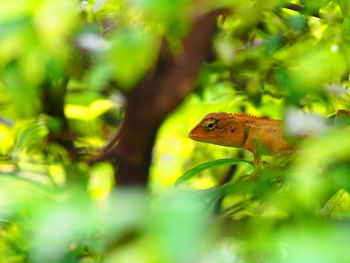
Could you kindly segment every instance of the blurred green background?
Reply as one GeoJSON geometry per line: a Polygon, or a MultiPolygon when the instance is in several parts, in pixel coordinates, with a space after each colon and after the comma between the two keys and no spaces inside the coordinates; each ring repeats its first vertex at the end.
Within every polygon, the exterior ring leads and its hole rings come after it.
{"type": "Polygon", "coordinates": [[[272,0],[239,1],[233,0],[200,1],[190,0],[89,0],[0,0],[0,262],[8,263],[27,262],[36,263],[97,262],[112,263],[156,262],[247,263],[253,262],[306,263],[350,262],[350,224],[350,132],[348,127],[333,127],[326,118],[340,109],[350,109],[349,77],[350,69],[350,0],[306,0],[294,1],[272,0]],[[90,164],[88,156],[104,146],[123,120],[127,94],[135,88],[144,75],[154,67],[163,42],[167,43],[172,54],[180,52],[183,38],[189,33],[197,16],[218,8],[227,8],[230,12],[217,18],[217,31],[211,41],[213,52],[211,60],[203,64],[194,84],[196,88],[175,111],[168,115],[158,131],[153,153],[147,189],[141,187],[119,188],[114,178],[117,167],[105,160],[90,164]],[[279,156],[264,156],[259,178],[253,180],[252,154],[244,150],[199,143],[188,139],[187,134],[206,114],[212,112],[242,112],[284,121],[286,133],[291,136],[309,131],[315,136],[298,142],[298,151],[287,158],[279,156]],[[191,176],[181,177],[186,171],[191,171],[191,176]],[[197,166],[205,162],[206,169],[197,166]],[[174,184],[180,177],[182,183],[174,184]]]}

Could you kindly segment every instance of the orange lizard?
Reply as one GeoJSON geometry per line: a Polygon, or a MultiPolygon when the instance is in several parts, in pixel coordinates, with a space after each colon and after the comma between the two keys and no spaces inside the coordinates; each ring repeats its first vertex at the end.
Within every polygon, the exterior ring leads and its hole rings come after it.
{"type": "MultiPolygon", "coordinates": [[[[212,113],[205,116],[192,130],[189,134],[190,138],[197,141],[238,148],[243,148],[253,153],[256,165],[260,163],[260,154],[271,154],[291,152],[295,149],[295,145],[292,144],[285,139],[283,130],[282,121],[256,117],[242,113],[231,114],[227,113],[212,113]]],[[[345,116],[350,116],[350,111],[342,110],[338,110],[335,116],[335,124],[345,116]]]]}

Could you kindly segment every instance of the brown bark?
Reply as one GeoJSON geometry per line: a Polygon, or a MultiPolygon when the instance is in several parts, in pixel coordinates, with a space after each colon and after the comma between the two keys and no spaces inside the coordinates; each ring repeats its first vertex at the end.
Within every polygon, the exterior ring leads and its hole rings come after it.
{"type": "Polygon", "coordinates": [[[171,111],[175,109],[194,88],[194,82],[201,65],[209,58],[211,51],[211,40],[216,30],[217,18],[225,10],[216,10],[207,13],[197,18],[193,25],[192,29],[182,43],[182,48],[179,53],[164,58],[160,55],[157,63],[155,67],[127,96],[127,101],[125,119],[117,137],[119,142],[105,149],[110,153],[107,155],[115,157],[115,162],[117,170],[116,181],[118,186],[125,185],[146,185],[148,181],[149,168],[152,156],[152,151],[157,131],[162,122],[171,111]]]}

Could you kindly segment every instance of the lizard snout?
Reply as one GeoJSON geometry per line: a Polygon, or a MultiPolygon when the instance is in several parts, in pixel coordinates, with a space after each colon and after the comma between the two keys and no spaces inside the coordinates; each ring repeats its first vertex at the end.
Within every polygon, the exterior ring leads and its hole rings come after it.
{"type": "Polygon", "coordinates": [[[198,140],[200,137],[199,133],[198,132],[198,125],[196,126],[192,129],[188,135],[189,137],[190,138],[194,140],[198,140]]]}

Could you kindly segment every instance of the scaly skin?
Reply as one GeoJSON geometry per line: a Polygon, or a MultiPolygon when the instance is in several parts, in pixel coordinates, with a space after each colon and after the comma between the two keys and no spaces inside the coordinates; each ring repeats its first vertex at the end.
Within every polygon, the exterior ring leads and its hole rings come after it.
{"type": "Polygon", "coordinates": [[[283,130],[281,121],[255,117],[253,116],[241,113],[234,114],[224,113],[212,113],[207,115],[201,120],[199,124],[195,126],[189,134],[189,137],[197,141],[232,147],[243,148],[252,152],[256,157],[261,154],[260,149],[264,149],[263,154],[271,154],[291,151],[294,147],[285,140],[283,136],[283,130]]]}

